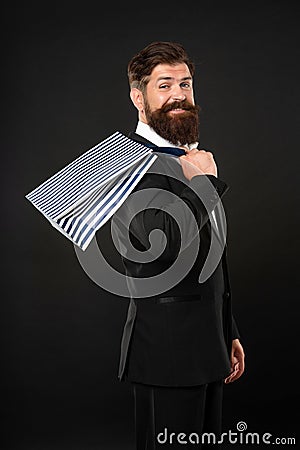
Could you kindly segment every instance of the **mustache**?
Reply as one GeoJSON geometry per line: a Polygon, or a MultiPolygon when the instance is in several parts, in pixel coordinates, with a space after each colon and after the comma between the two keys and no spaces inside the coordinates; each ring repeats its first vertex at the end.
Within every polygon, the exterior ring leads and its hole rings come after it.
{"type": "Polygon", "coordinates": [[[195,112],[199,112],[200,108],[198,105],[194,105],[189,102],[185,100],[181,101],[175,101],[172,103],[163,105],[160,109],[159,111],[165,113],[166,113],[175,109],[182,109],[188,111],[195,112]]]}

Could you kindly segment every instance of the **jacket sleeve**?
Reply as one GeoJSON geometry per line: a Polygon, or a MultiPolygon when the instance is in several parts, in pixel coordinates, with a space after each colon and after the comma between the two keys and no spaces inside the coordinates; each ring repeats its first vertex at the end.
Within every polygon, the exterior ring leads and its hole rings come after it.
{"type": "Polygon", "coordinates": [[[238,328],[236,324],[236,322],[233,316],[232,317],[232,340],[236,339],[240,339],[240,334],[238,328]]]}
{"type": "MultiPolygon", "coordinates": [[[[118,218],[122,220],[122,215],[132,218],[129,229],[133,245],[140,250],[148,250],[151,246],[149,240],[149,235],[153,229],[158,229],[164,232],[155,236],[156,248],[162,248],[165,244],[165,249],[158,259],[162,260],[173,260],[178,254],[182,237],[181,233],[184,233],[184,239],[191,243],[195,232],[195,227],[191,219],[191,212],[195,220],[199,231],[208,220],[209,216],[228,188],[224,182],[212,175],[198,175],[193,177],[188,186],[181,190],[180,194],[170,199],[169,193],[165,191],[163,181],[161,190],[152,197],[156,202],[146,200],[147,187],[151,187],[151,179],[147,182],[147,177],[138,185],[138,190],[145,190],[145,204],[144,209],[136,214],[134,214],[134,205],[129,197],[126,201],[118,214],[118,218]]],[[[124,223],[128,223],[127,219],[124,223]]]]}

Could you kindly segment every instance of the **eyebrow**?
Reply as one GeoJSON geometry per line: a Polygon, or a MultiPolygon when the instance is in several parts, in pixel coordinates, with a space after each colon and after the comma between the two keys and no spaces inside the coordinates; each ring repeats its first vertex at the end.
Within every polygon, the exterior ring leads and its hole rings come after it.
{"type": "MultiPolygon", "coordinates": [[[[156,82],[158,82],[164,80],[175,80],[175,78],[173,77],[169,77],[161,76],[163,77],[159,77],[156,82]]],[[[191,80],[192,80],[192,77],[191,76],[187,76],[181,79],[180,80],[180,81],[191,80]]]]}

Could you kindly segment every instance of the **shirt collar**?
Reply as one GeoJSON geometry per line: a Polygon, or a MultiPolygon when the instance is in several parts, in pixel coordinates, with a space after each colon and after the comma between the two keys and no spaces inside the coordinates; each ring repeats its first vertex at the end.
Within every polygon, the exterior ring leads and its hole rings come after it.
{"type": "MultiPolygon", "coordinates": [[[[138,122],[136,129],[136,133],[148,140],[154,144],[160,147],[179,147],[163,138],[159,135],[147,124],[143,122],[139,121],[138,122]]],[[[198,147],[198,142],[196,142],[186,146],[191,150],[198,147]]]]}

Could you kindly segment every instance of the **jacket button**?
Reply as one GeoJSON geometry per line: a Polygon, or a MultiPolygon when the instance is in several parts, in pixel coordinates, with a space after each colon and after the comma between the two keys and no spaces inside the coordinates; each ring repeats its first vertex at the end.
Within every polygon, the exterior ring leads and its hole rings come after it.
{"type": "Polygon", "coordinates": [[[224,300],[225,299],[229,299],[230,297],[230,292],[226,291],[223,295],[224,300]]]}

